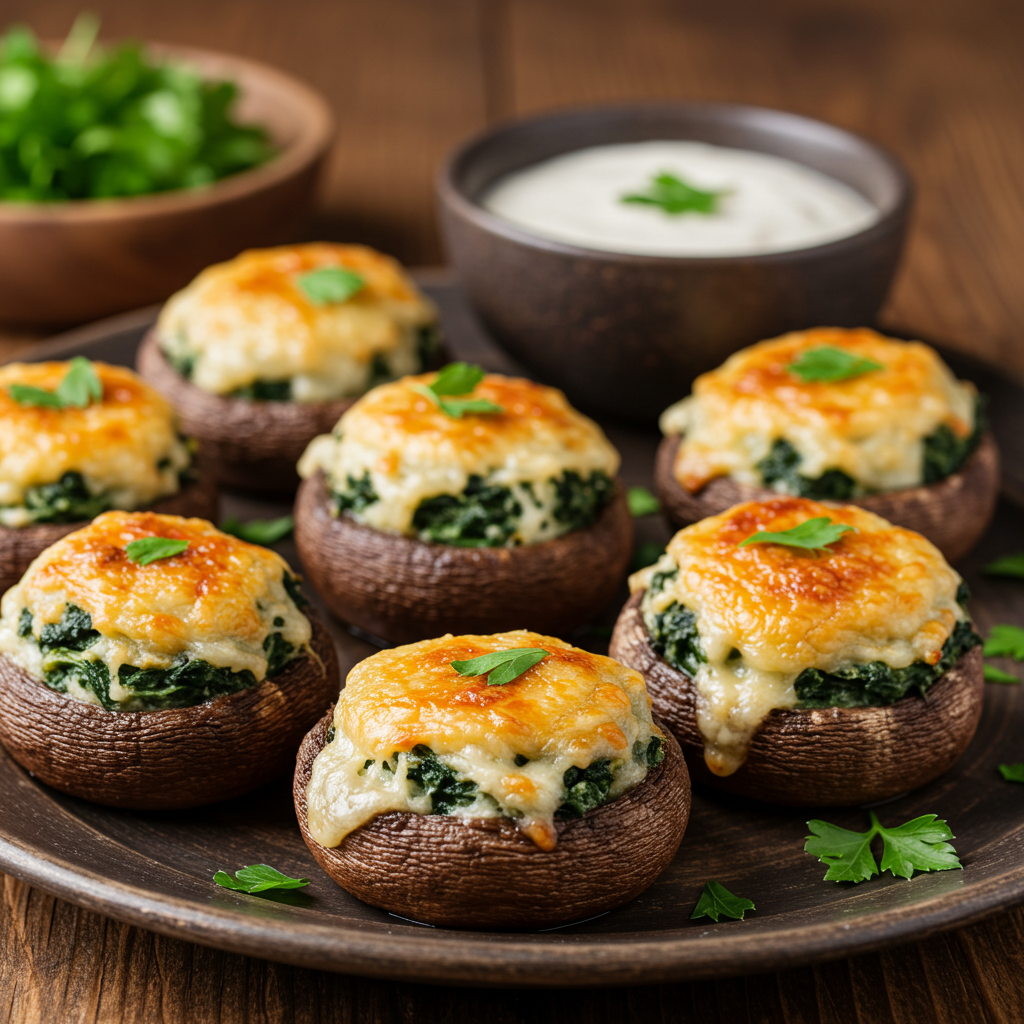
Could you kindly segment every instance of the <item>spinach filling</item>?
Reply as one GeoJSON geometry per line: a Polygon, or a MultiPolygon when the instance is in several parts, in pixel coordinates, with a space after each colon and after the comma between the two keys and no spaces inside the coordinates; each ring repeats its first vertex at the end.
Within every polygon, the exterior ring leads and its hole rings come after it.
{"type": "MultiPolygon", "coordinates": [[[[832,672],[812,668],[802,671],[794,683],[800,709],[838,707],[843,708],[890,705],[915,691],[921,696],[968,651],[983,642],[968,620],[957,622],[943,646],[940,660],[934,665],[919,661],[899,670],[879,661],[847,666],[832,672]]],[[[669,664],[693,677],[706,657],[701,648],[695,613],[675,602],[661,613],[643,612],[651,647],[669,664]]],[[[655,573],[648,591],[653,595],[664,589],[665,582],[679,574],[677,570],[655,573]]],[[[957,602],[965,609],[969,596],[966,584],[961,584],[957,594],[957,602]]]]}
{"type": "MultiPolygon", "coordinates": [[[[123,664],[117,670],[117,684],[132,694],[125,700],[115,700],[110,693],[112,682],[110,670],[104,662],[81,656],[101,637],[93,628],[90,614],[75,605],[67,605],[58,623],[44,624],[37,644],[43,653],[44,684],[57,692],[66,694],[71,683],[92,693],[107,711],[153,711],[194,706],[216,698],[254,687],[258,684],[255,675],[249,670],[236,671],[212,665],[201,659],[180,658],[169,668],[145,669],[123,664]]],[[[268,660],[267,679],[277,674],[301,653],[277,631],[266,636],[263,647],[268,660]]],[[[27,638],[32,636],[32,613],[24,607],[19,618],[18,635],[27,638]]],[[[298,594],[304,604],[295,579],[286,573],[283,582],[290,595],[298,594]]],[[[273,624],[281,627],[285,622],[278,617],[273,624]]]]}
{"type": "MultiPolygon", "coordinates": [[[[815,500],[847,500],[865,491],[851,477],[840,469],[828,469],[818,477],[808,477],[798,473],[802,458],[790,442],[780,437],[774,442],[768,455],[756,464],[765,486],[774,488],[779,483],[785,492],[815,500]]],[[[925,485],[936,483],[958,472],[978,445],[988,423],[980,397],[975,409],[975,425],[971,434],[963,438],[958,437],[947,424],[942,424],[923,440],[922,480],[925,485]]]]}
{"type": "Polygon", "coordinates": [[[27,488],[24,493],[23,504],[33,521],[39,523],[66,523],[92,519],[112,507],[106,495],[93,495],[89,490],[82,475],[76,471],[66,471],[58,481],[27,488]]]}
{"type": "Polygon", "coordinates": [[[251,401],[287,402],[292,400],[292,384],[290,380],[270,380],[258,379],[249,384],[229,392],[227,397],[251,401]]]}
{"type": "Polygon", "coordinates": [[[350,473],[347,476],[345,489],[332,491],[338,513],[343,513],[347,511],[360,512],[370,505],[378,501],[379,497],[375,491],[368,470],[361,478],[355,479],[350,473]]]}

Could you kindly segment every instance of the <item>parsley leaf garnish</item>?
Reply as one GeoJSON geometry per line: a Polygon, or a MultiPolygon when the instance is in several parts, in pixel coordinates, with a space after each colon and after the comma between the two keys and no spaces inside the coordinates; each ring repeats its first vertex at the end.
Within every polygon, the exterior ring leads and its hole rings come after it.
{"type": "Polygon", "coordinates": [[[803,351],[795,361],[786,367],[788,371],[798,376],[805,382],[833,382],[849,379],[873,371],[885,369],[883,365],[871,359],[855,355],[842,349],[826,346],[803,351]]]}
{"type": "Polygon", "coordinates": [[[470,660],[454,661],[449,664],[461,675],[468,676],[487,675],[487,686],[504,685],[513,681],[547,656],[550,652],[537,648],[516,648],[487,654],[470,660]]]}
{"type": "Polygon", "coordinates": [[[244,867],[236,871],[234,879],[226,871],[217,871],[213,878],[214,883],[226,888],[252,894],[273,889],[295,889],[304,887],[311,883],[309,879],[290,877],[265,864],[257,864],[244,867]]]}
{"type": "Polygon", "coordinates": [[[17,384],[11,384],[8,389],[11,398],[20,404],[34,406],[44,406],[62,409],[69,407],[85,408],[92,402],[102,401],[103,386],[96,373],[91,361],[84,357],[76,356],[70,362],[69,369],[55,391],[51,392],[34,386],[17,384]]]}
{"type": "Polygon", "coordinates": [[[858,883],[879,874],[879,868],[870,846],[877,835],[884,841],[880,872],[890,871],[894,876],[909,878],[917,871],[935,871],[962,868],[954,848],[947,842],[954,837],[945,821],[932,814],[923,815],[897,827],[889,828],[883,827],[874,812],[870,812],[871,828],[862,834],[819,820],[806,822],[813,834],[806,838],[805,850],[829,866],[823,880],[858,883]]]}
{"type": "Polygon", "coordinates": [[[1018,677],[1001,669],[986,663],[983,667],[984,680],[987,682],[1005,684],[1019,684],[1021,681],[1018,677]]]}
{"type": "Polygon", "coordinates": [[[148,565],[154,561],[169,558],[181,553],[188,548],[189,542],[185,540],[157,537],[148,537],[130,541],[125,550],[129,560],[140,565],[148,565]]]}
{"type": "Polygon", "coordinates": [[[224,521],[220,527],[223,532],[251,543],[267,546],[284,539],[292,533],[294,526],[294,519],[292,515],[287,515],[273,520],[261,520],[257,519],[241,522],[237,517],[232,517],[224,521]]]}
{"type": "Polygon", "coordinates": [[[343,267],[322,267],[303,274],[296,278],[296,284],[312,304],[318,306],[343,303],[352,297],[365,287],[367,280],[359,273],[343,267]]]}
{"type": "Polygon", "coordinates": [[[1024,763],[1014,763],[1012,764],[999,764],[999,770],[1004,780],[1013,782],[1024,783],[1024,763]]]}
{"type": "Polygon", "coordinates": [[[663,172],[653,176],[647,192],[628,194],[619,197],[622,203],[652,205],[657,206],[664,212],[670,215],[678,215],[691,212],[709,215],[718,212],[719,199],[726,194],[727,190],[707,191],[699,189],[685,182],[670,172],[663,172]]]}
{"type": "Polygon", "coordinates": [[[983,571],[985,575],[1019,578],[1024,579],[1024,551],[1009,555],[1003,556],[985,565],[983,571]]]}
{"type": "Polygon", "coordinates": [[[630,513],[634,517],[641,517],[659,512],[661,507],[659,500],[647,489],[643,487],[630,487],[627,493],[627,501],[630,513]]]}
{"type": "Polygon", "coordinates": [[[468,413],[501,413],[505,410],[501,406],[486,399],[464,399],[445,397],[462,395],[471,393],[484,377],[485,373],[481,367],[463,362],[454,362],[443,367],[430,385],[413,384],[413,388],[440,408],[446,415],[457,419],[468,413]]]}
{"type": "Polygon", "coordinates": [[[692,920],[708,916],[717,923],[721,915],[736,920],[743,920],[746,911],[756,909],[754,903],[744,898],[736,896],[717,881],[712,880],[706,883],[690,919],[692,920]]]}
{"type": "Polygon", "coordinates": [[[835,523],[827,517],[814,517],[788,530],[776,532],[760,531],[742,541],[739,546],[745,546],[756,543],[772,543],[816,551],[828,551],[827,546],[837,542],[845,532],[856,532],[856,528],[845,524],[835,523]]]}
{"type": "Polygon", "coordinates": [[[983,652],[986,657],[1008,656],[1017,661],[1024,662],[1024,628],[1013,625],[1002,624],[993,626],[988,637],[984,644],[983,652]]]}

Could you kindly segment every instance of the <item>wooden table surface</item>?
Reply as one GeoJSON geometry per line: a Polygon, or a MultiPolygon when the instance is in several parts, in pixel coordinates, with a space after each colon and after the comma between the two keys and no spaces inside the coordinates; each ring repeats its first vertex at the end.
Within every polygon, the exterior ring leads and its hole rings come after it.
{"type": "MultiPolygon", "coordinates": [[[[454,142],[496,119],[561,105],[639,98],[683,98],[736,101],[781,107],[864,133],[899,153],[918,182],[919,198],[906,259],[884,316],[887,322],[996,361],[1024,380],[1024,5],[1016,0],[440,0],[104,0],[86,5],[103,17],[104,33],[225,49],[273,63],[310,81],[331,99],[340,129],[311,235],[378,245],[414,265],[443,261],[433,213],[433,169],[454,142]]],[[[391,1022],[638,1022],[828,1022],[1024,1022],[1024,913],[1011,910],[983,923],[897,949],[814,968],[720,982],[586,991],[520,992],[451,989],[355,979],[258,961],[163,938],[86,912],[4,877],[0,913],[0,1021],[64,1024],[102,1022],[387,1024],[391,1022]]],[[[0,10],[3,22],[28,21],[44,36],[62,36],[82,0],[8,0],[0,10]]],[[[9,358],[33,339],[0,336],[0,359],[9,358]]]]}

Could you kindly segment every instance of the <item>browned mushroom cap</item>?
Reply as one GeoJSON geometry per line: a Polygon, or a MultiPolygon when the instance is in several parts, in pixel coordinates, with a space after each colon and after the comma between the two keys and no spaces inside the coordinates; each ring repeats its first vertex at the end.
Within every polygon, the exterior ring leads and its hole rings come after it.
{"type": "Polygon", "coordinates": [[[317,436],[331,431],[342,414],[355,402],[354,398],[310,403],[263,401],[253,401],[214,394],[196,387],[180,375],[166,359],[152,330],[144,338],[137,355],[137,370],[142,377],[174,405],[181,419],[182,432],[201,441],[201,458],[223,485],[264,493],[292,494],[299,483],[296,464],[310,441],[317,436]]]}
{"type": "MultiPolygon", "coordinates": [[[[19,528],[0,527],[0,595],[17,583],[35,557],[62,537],[84,527],[88,521],[79,521],[71,523],[45,523],[19,528]]],[[[201,472],[198,480],[186,484],[177,492],[153,504],[149,510],[161,514],[171,514],[217,521],[219,512],[219,496],[210,474],[201,472]]]]}
{"type": "Polygon", "coordinates": [[[634,527],[621,484],[595,523],[552,540],[513,548],[465,547],[432,543],[376,530],[344,515],[335,516],[322,471],[300,485],[295,508],[295,538],[307,579],[337,617],[394,643],[411,642],[449,632],[483,634],[523,628],[555,636],[566,634],[601,612],[622,582],[631,558],[634,527]]]}
{"type": "Polygon", "coordinates": [[[890,797],[924,785],[950,768],[965,750],[975,732],[981,715],[983,691],[983,660],[980,646],[969,651],[927,691],[926,698],[908,697],[886,707],[799,709],[776,709],[770,712],[752,739],[746,761],[732,776],[715,776],[704,763],[704,744],[695,717],[697,695],[691,678],[662,659],[651,646],[640,608],[643,591],[633,595],[618,618],[609,649],[610,656],[644,675],[654,711],[672,731],[680,743],[694,779],[739,795],[792,806],[859,805],[890,797]]]}
{"type": "Polygon", "coordinates": [[[148,712],[111,712],[53,691],[0,654],[0,740],[14,759],[53,788],[96,803],[125,808],[150,810],[194,807],[238,796],[289,772],[302,736],[337,697],[340,687],[338,664],[332,640],[314,612],[306,609],[313,628],[311,647],[316,656],[298,657],[275,676],[255,687],[192,707],[148,712]]]}
{"type": "Polygon", "coordinates": [[[308,832],[306,794],[314,759],[324,745],[331,715],[325,716],[305,737],[297,757],[293,794],[300,830],[313,856],[332,879],[361,900],[404,917],[442,926],[485,929],[538,928],[587,918],[626,903],[646,889],[671,862],[684,836],[691,804],[689,776],[678,744],[666,730],[665,760],[632,790],[576,820],[556,823],[557,844],[552,851],[542,851],[507,818],[469,819],[454,816],[391,812],[376,817],[347,836],[336,849],[321,847],[308,832]]]}
{"type": "MultiPolygon", "coordinates": [[[[950,562],[960,559],[978,543],[992,519],[999,494],[999,454],[993,435],[986,431],[977,448],[958,472],[937,483],[850,499],[844,502],[869,510],[895,524],[914,530],[932,541],[950,562]]],[[[673,470],[677,451],[681,440],[679,434],[664,437],[658,449],[655,472],[655,486],[667,517],[674,526],[682,527],[723,511],[742,502],[775,498],[778,492],[737,482],[729,477],[716,477],[697,493],[691,493],[678,481],[673,470]]]]}

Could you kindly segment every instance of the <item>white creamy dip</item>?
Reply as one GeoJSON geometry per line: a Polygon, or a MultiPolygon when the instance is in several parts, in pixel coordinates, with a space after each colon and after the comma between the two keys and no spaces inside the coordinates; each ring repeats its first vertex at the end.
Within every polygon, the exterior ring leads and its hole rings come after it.
{"type": "Polygon", "coordinates": [[[689,141],[651,141],[587,148],[536,164],[501,179],[482,200],[485,209],[535,234],[589,248],[615,252],[669,256],[741,256],[806,248],[851,235],[871,225],[879,218],[879,210],[851,187],[795,162],[767,154],[689,141]],[[706,191],[725,191],[714,213],[669,214],[658,206],[621,202],[624,195],[649,192],[654,175],[670,173],[688,185],[706,191]]]}

